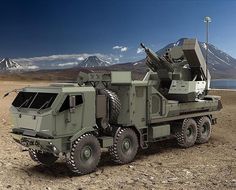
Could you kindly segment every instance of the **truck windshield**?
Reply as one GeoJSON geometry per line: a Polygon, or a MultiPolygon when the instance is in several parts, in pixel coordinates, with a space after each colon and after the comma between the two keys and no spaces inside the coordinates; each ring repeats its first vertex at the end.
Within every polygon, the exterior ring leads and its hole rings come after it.
{"type": "Polygon", "coordinates": [[[12,105],[15,107],[27,108],[40,109],[38,108],[45,109],[51,107],[52,104],[57,96],[57,93],[45,93],[39,92],[41,93],[29,92],[19,92],[17,96],[13,102],[12,105]],[[46,104],[45,104],[45,102],[49,102],[46,104]],[[44,106],[43,106],[44,104],[46,105],[44,106]]]}

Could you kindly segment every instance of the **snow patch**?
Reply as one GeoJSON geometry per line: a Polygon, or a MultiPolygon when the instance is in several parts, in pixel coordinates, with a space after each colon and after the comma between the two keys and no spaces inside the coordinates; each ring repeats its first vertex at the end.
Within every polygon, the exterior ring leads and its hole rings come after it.
{"type": "Polygon", "coordinates": [[[207,47],[206,42],[205,44],[204,42],[202,46],[206,51],[207,47]]]}
{"type": "Polygon", "coordinates": [[[23,67],[19,64],[12,60],[8,58],[5,58],[1,60],[0,65],[0,70],[12,70],[23,69],[23,67]]]}
{"type": "Polygon", "coordinates": [[[77,64],[82,67],[96,67],[103,66],[107,66],[111,65],[111,63],[100,58],[96,56],[90,56],[83,60],[80,64],[77,64]]]}

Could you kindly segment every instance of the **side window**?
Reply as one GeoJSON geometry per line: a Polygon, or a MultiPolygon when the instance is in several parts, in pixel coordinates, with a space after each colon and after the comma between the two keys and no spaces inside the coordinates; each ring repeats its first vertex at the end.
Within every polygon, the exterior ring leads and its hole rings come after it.
{"type": "Polygon", "coordinates": [[[61,112],[65,110],[69,109],[69,96],[67,96],[60,109],[59,112],[61,112]]]}
{"type": "MultiPolygon", "coordinates": [[[[65,110],[68,110],[70,108],[69,101],[69,95],[68,95],[62,105],[60,109],[59,108],[59,112],[61,112],[65,110]]],[[[76,102],[76,106],[82,104],[83,102],[83,100],[82,95],[77,95],[75,96],[76,102]]]]}
{"type": "Polygon", "coordinates": [[[76,106],[82,104],[83,102],[82,95],[76,95],[76,106]]]}

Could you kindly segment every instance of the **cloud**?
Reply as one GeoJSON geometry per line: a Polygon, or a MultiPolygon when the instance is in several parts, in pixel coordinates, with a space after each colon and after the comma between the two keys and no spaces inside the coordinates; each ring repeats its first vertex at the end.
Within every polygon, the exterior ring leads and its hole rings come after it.
{"type": "Polygon", "coordinates": [[[121,52],[124,52],[128,50],[128,47],[122,47],[121,50],[121,52]]]}
{"type": "Polygon", "coordinates": [[[143,53],[144,51],[144,49],[142,48],[138,48],[137,50],[137,54],[143,53]]]}
{"type": "Polygon", "coordinates": [[[123,47],[121,46],[114,46],[113,49],[121,49],[123,47]]]}
{"type": "Polygon", "coordinates": [[[83,61],[84,59],[84,57],[78,57],[77,60],[79,61],[83,61]]]}
{"type": "Polygon", "coordinates": [[[120,52],[124,52],[128,50],[128,47],[124,46],[117,46],[119,45],[115,46],[111,49],[116,49],[122,51],[120,52]]]}
{"type": "Polygon", "coordinates": [[[118,58],[114,58],[114,61],[119,62],[121,60],[118,58]]]}
{"type": "Polygon", "coordinates": [[[22,65],[23,66],[28,67],[28,69],[36,69],[44,67],[44,68],[57,67],[61,67],[59,68],[66,67],[72,67],[76,65],[85,59],[90,56],[96,56],[107,62],[112,63],[118,63],[120,62],[120,58],[119,60],[116,58],[119,58],[119,55],[95,53],[83,53],[79,54],[67,54],[43,56],[39,57],[23,58],[18,58],[12,59],[16,62],[22,65]]]}
{"type": "MultiPolygon", "coordinates": [[[[43,56],[39,57],[25,58],[19,58],[13,59],[19,62],[32,62],[49,61],[62,60],[73,59],[82,60],[87,57],[91,55],[90,54],[86,54],[87,53],[83,54],[73,54],[57,55],[43,56]]],[[[102,55],[100,54],[95,54],[98,55],[102,55]]]]}
{"type": "Polygon", "coordinates": [[[39,69],[39,67],[34,65],[29,65],[31,66],[26,66],[28,67],[26,68],[31,70],[32,68],[32,70],[39,69]]]}
{"type": "Polygon", "coordinates": [[[71,62],[82,61],[86,58],[90,56],[95,56],[100,57],[106,60],[110,57],[108,56],[103,54],[97,53],[90,54],[86,53],[81,53],[83,54],[71,54],[57,55],[43,56],[39,57],[23,58],[18,58],[12,59],[18,63],[28,64],[43,63],[50,62],[54,62],[52,61],[59,63],[64,62],[66,63],[71,62]]]}
{"type": "Polygon", "coordinates": [[[67,62],[69,63],[64,63],[58,64],[59,67],[63,67],[68,66],[78,65],[78,62],[67,62]]]}

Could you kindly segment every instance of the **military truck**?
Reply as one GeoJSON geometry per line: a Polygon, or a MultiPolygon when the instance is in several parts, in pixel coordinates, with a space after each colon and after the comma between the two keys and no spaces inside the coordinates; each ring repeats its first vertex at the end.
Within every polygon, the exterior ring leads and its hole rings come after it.
{"type": "Polygon", "coordinates": [[[207,69],[206,64],[198,43],[196,39],[186,39],[181,47],[175,47],[168,49],[164,55],[160,56],[141,44],[147,54],[146,63],[150,69],[142,80],[131,80],[131,72],[125,71],[113,71],[109,73],[80,73],[76,83],[58,83],[43,87],[25,87],[18,94],[14,100],[10,109],[13,117],[14,124],[12,135],[16,142],[28,148],[30,157],[35,161],[47,166],[52,165],[60,156],[64,156],[66,163],[71,171],[80,174],[86,174],[96,170],[101,154],[101,148],[107,148],[112,158],[116,163],[123,164],[131,162],[135,157],[139,148],[145,149],[152,142],[175,138],[180,146],[186,148],[192,146],[196,143],[200,144],[208,141],[211,135],[212,125],[216,123],[216,118],[212,115],[222,108],[220,97],[207,95],[209,87],[210,75],[207,69]]]}

